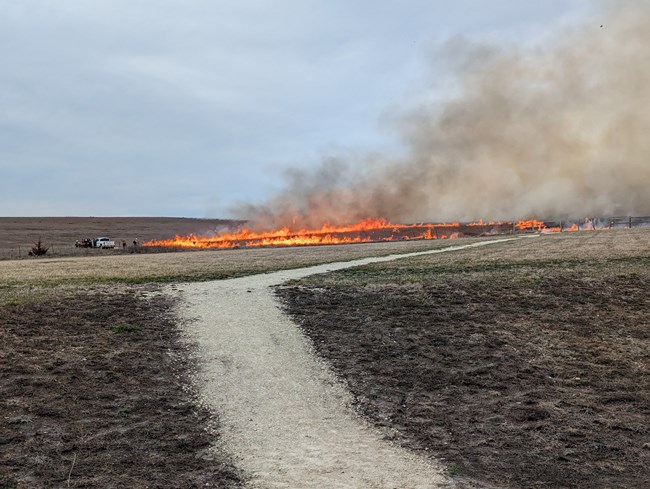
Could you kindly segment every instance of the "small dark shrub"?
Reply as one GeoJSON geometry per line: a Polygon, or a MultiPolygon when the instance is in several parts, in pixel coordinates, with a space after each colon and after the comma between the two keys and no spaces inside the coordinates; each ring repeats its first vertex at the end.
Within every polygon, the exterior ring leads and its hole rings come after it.
{"type": "Polygon", "coordinates": [[[31,249],[29,253],[29,256],[44,256],[47,252],[49,249],[49,247],[44,245],[44,244],[39,236],[38,242],[37,240],[31,248],[31,249]]]}

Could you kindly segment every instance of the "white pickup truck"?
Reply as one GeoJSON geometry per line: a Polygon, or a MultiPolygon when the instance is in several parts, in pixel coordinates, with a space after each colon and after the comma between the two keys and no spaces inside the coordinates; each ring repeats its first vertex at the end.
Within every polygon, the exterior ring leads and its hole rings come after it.
{"type": "Polygon", "coordinates": [[[114,248],[115,246],[115,242],[111,240],[107,237],[99,237],[94,240],[93,241],[93,247],[96,248],[114,248]]]}
{"type": "Polygon", "coordinates": [[[77,240],[75,243],[75,247],[80,248],[115,248],[115,242],[111,240],[107,237],[99,237],[94,239],[88,238],[81,240],[77,240]]]}

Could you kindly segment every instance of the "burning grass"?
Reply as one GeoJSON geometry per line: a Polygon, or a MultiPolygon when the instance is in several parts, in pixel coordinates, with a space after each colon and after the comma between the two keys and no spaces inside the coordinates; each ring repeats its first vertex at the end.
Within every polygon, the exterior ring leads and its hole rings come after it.
{"type": "Polygon", "coordinates": [[[463,487],[469,478],[508,487],[645,487],[650,485],[650,321],[650,230],[629,230],[544,236],[484,248],[375,264],[307,278],[278,290],[290,313],[299,321],[315,348],[348,384],[356,399],[358,410],[384,431],[386,436],[422,453],[443,459],[463,487]]]}
{"type": "MultiPolygon", "coordinates": [[[[409,240],[429,240],[452,239],[464,236],[471,236],[512,233],[524,231],[554,232],[579,230],[579,225],[575,224],[569,227],[549,227],[545,222],[534,220],[511,222],[497,222],[447,223],[393,224],[383,219],[372,219],[368,218],[351,225],[335,226],[327,224],[317,229],[293,229],[286,227],[266,232],[255,232],[246,228],[234,233],[228,232],[206,236],[199,236],[192,234],[185,236],[178,235],[171,239],[161,240],[152,240],[144,243],[145,247],[158,248],[225,249],[246,247],[289,246],[304,246],[361,243],[409,240]]],[[[590,220],[589,225],[593,230],[593,225],[590,220]]]]}
{"type": "Polygon", "coordinates": [[[246,247],[287,246],[300,246],[363,243],[381,241],[446,239],[457,237],[459,232],[460,223],[446,224],[416,224],[412,225],[392,224],[382,219],[365,219],[355,224],[343,226],[333,226],[326,224],[318,229],[310,229],[292,230],[288,227],[266,232],[255,232],[245,228],[235,233],[223,233],[206,237],[201,237],[193,235],[185,236],[177,236],[173,239],[147,242],[145,246],[154,246],[192,248],[218,248],[222,249],[246,247]]]}

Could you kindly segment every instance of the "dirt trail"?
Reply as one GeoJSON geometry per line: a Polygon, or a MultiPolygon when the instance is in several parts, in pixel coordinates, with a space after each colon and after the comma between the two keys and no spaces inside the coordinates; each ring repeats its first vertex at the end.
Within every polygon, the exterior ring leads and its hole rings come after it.
{"type": "Polygon", "coordinates": [[[227,280],[182,285],[184,328],[189,340],[197,344],[200,366],[195,378],[201,400],[221,421],[221,447],[232,455],[238,465],[250,479],[251,488],[431,488],[452,486],[442,474],[442,469],[382,440],[381,434],[356,415],[350,405],[349,393],[328,368],[314,356],[309,343],[296,326],[281,311],[270,287],[288,280],[339,269],[419,255],[439,253],[509,241],[520,238],[509,238],[482,242],[429,251],[336,263],[227,280]]]}

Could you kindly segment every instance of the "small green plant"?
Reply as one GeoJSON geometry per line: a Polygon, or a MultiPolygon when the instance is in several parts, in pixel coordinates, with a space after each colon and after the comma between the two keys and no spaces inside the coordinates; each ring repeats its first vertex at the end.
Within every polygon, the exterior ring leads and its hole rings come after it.
{"type": "Polygon", "coordinates": [[[140,332],[141,330],[140,326],[131,325],[127,323],[115,323],[111,328],[112,331],[116,333],[129,333],[140,332]]]}
{"type": "Polygon", "coordinates": [[[462,466],[458,464],[454,463],[449,466],[448,471],[450,476],[453,477],[461,475],[463,471],[462,466]]]}
{"type": "Polygon", "coordinates": [[[117,414],[120,416],[125,416],[130,414],[132,410],[131,409],[131,408],[127,406],[122,406],[124,407],[120,407],[117,411],[117,414]]]}

